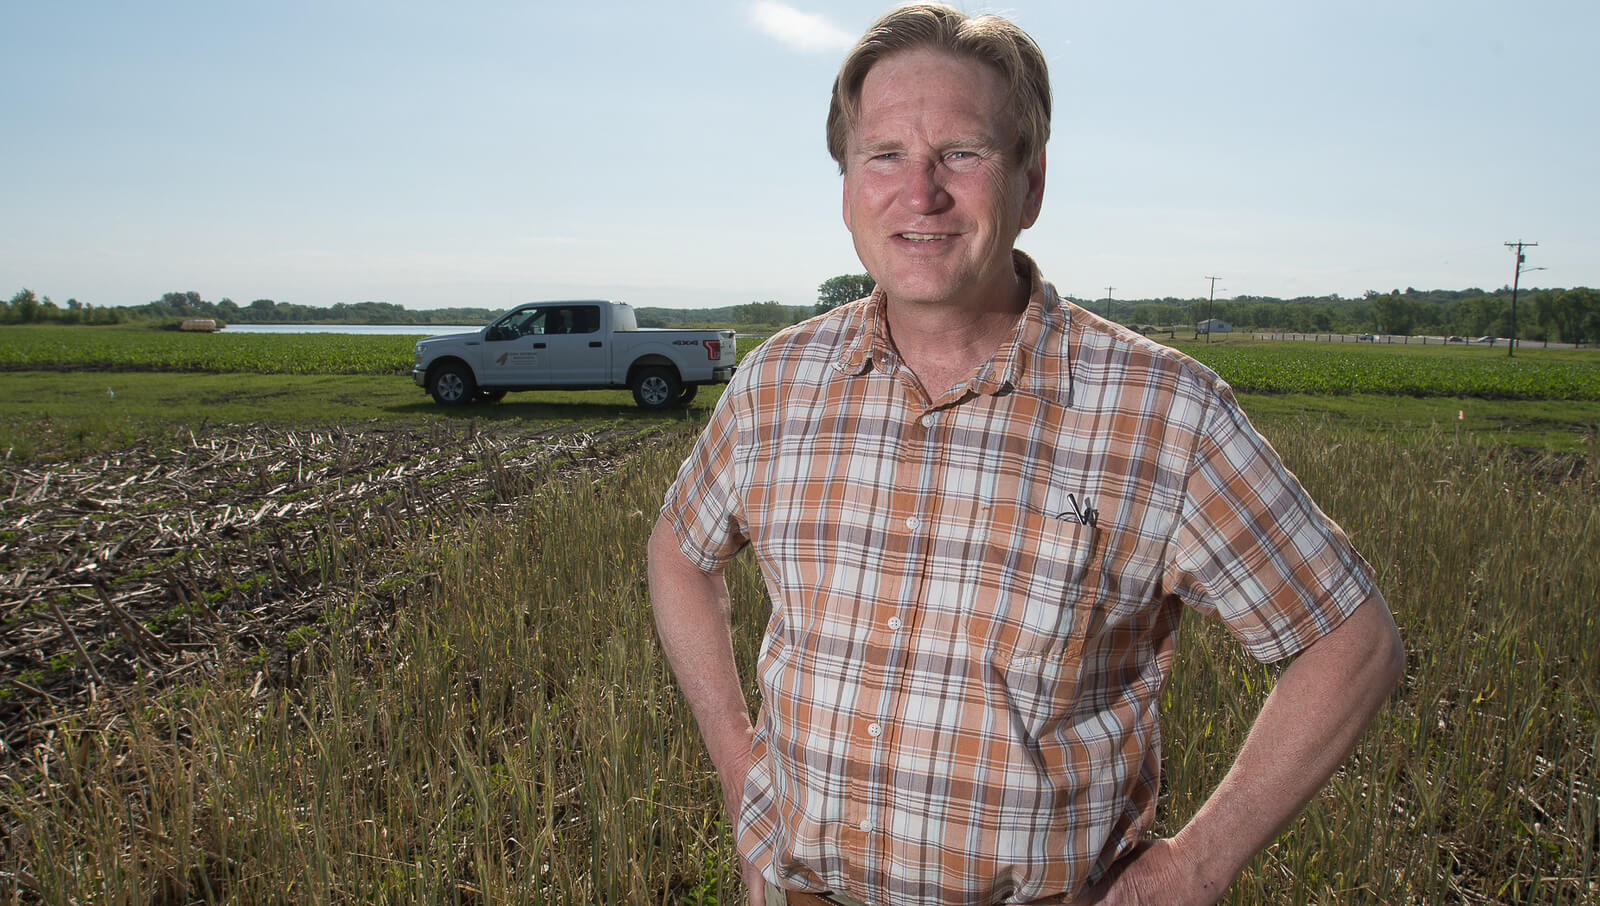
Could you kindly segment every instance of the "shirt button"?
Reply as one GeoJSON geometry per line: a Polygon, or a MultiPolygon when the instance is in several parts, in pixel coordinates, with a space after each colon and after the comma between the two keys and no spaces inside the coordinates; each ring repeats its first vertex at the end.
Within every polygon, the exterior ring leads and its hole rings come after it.
{"type": "Polygon", "coordinates": [[[919,517],[911,516],[905,520],[905,527],[910,530],[915,531],[919,529],[922,523],[919,517]]]}
{"type": "Polygon", "coordinates": [[[871,819],[863,819],[858,826],[860,831],[864,833],[870,833],[873,829],[873,825],[871,819]]]}
{"type": "Polygon", "coordinates": [[[868,724],[867,731],[870,737],[876,738],[880,737],[882,733],[882,728],[880,724],[876,722],[868,724]]]}
{"type": "Polygon", "coordinates": [[[920,422],[925,428],[929,428],[933,427],[936,421],[935,415],[931,413],[923,415],[920,422]]]}
{"type": "Polygon", "coordinates": [[[887,622],[888,628],[892,631],[899,631],[903,624],[899,617],[890,617],[887,622]]]}

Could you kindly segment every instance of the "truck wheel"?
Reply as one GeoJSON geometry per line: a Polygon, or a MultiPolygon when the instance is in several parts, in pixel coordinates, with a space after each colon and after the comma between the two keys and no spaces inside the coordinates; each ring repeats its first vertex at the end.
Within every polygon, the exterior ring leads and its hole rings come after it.
{"type": "Polygon", "coordinates": [[[632,384],[632,392],[637,405],[648,410],[660,410],[668,408],[679,399],[682,391],[676,372],[672,369],[663,367],[650,367],[641,369],[635,374],[632,384]]]}
{"type": "Polygon", "coordinates": [[[430,377],[428,387],[430,393],[439,405],[453,407],[464,405],[472,401],[476,395],[477,390],[475,381],[469,369],[460,364],[446,364],[437,368],[430,377]]]}
{"type": "Polygon", "coordinates": [[[678,398],[674,404],[678,407],[687,407],[693,400],[696,397],[699,385],[695,384],[690,384],[683,387],[678,398]]]}

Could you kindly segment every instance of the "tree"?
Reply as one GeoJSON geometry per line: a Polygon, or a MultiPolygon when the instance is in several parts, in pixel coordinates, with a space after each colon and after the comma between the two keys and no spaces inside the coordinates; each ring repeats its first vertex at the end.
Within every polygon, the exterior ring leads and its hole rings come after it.
{"type": "Polygon", "coordinates": [[[21,323],[30,323],[38,317],[40,306],[39,300],[32,290],[23,288],[12,297],[9,302],[9,314],[11,320],[21,323]]]}
{"type": "Polygon", "coordinates": [[[1373,301],[1373,312],[1379,332],[1397,335],[1409,335],[1412,331],[1414,316],[1412,305],[1396,292],[1386,296],[1376,297],[1373,301]]]}
{"type": "Polygon", "coordinates": [[[1596,326],[1600,324],[1600,292],[1586,287],[1579,287],[1564,291],[1541,293],[1539,310],[1541,319],[1545,317],[1544,305],[1548,299],[1549,321],[1560,341],[1575,343],[1592,342],[1596,341],[1596,326]]]}
{"type": "Polygon", "coordinates": [[[788,322],[788,310],[778,302],[769,300],[735,306],[732,313],[735,323],[749,325],[780,325],[788,322]]]}
{"type": "Polygon", "coordinates": [[[839,275],[826,280],[818,287],[818,299],[814,311],[820,314],[841,305],[869,295],[875,286],[875,282],[867,273],[839,275]]]}

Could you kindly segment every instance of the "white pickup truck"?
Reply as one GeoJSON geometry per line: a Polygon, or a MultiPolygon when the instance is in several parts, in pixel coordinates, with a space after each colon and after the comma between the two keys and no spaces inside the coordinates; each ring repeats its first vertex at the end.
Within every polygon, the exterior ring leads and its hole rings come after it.
{"type": "Polygon", "coordinates": [[[477,400],[494,401],[515,390],[630,388],[639,407],[658,410],[688,404],[701,384],[728,382],[735,369],[736,350],[734,330],[640,330],[634,310],[623,302],[588,300],[525,303],[512,309],[476,332],[432,336],[416,342],[413,380],[443,406],[458,406],[477,400]]]}

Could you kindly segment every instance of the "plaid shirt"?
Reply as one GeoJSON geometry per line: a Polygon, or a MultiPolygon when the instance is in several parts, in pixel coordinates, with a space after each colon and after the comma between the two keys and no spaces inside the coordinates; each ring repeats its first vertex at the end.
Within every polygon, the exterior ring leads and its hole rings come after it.
{"type": "Polygon", "coordinates": [[[738,833],[739,851],[785,888],[847,891],[871,904],[999,903],[1077,892],[1137,841],[1153,822],[1160,769],[1159,696],[1171,666],[1182,604],[1219,619],[1262,662],[1289,657],[1332,629],[1374,592],[1369,568],[1241,414],[1227,385],[1201,364],[1062,301],[1020,252],[1016,263],[1033,283],[1029,304],[1008,342],[964,382],[930,401],[887,340],[881,292],[784,331],[745,359],[666,498],[664,512],[687,556],[706,571],[717,571],[747,543],[753,548],[774,605],[758,663],[762,705],[738,833]]]}

